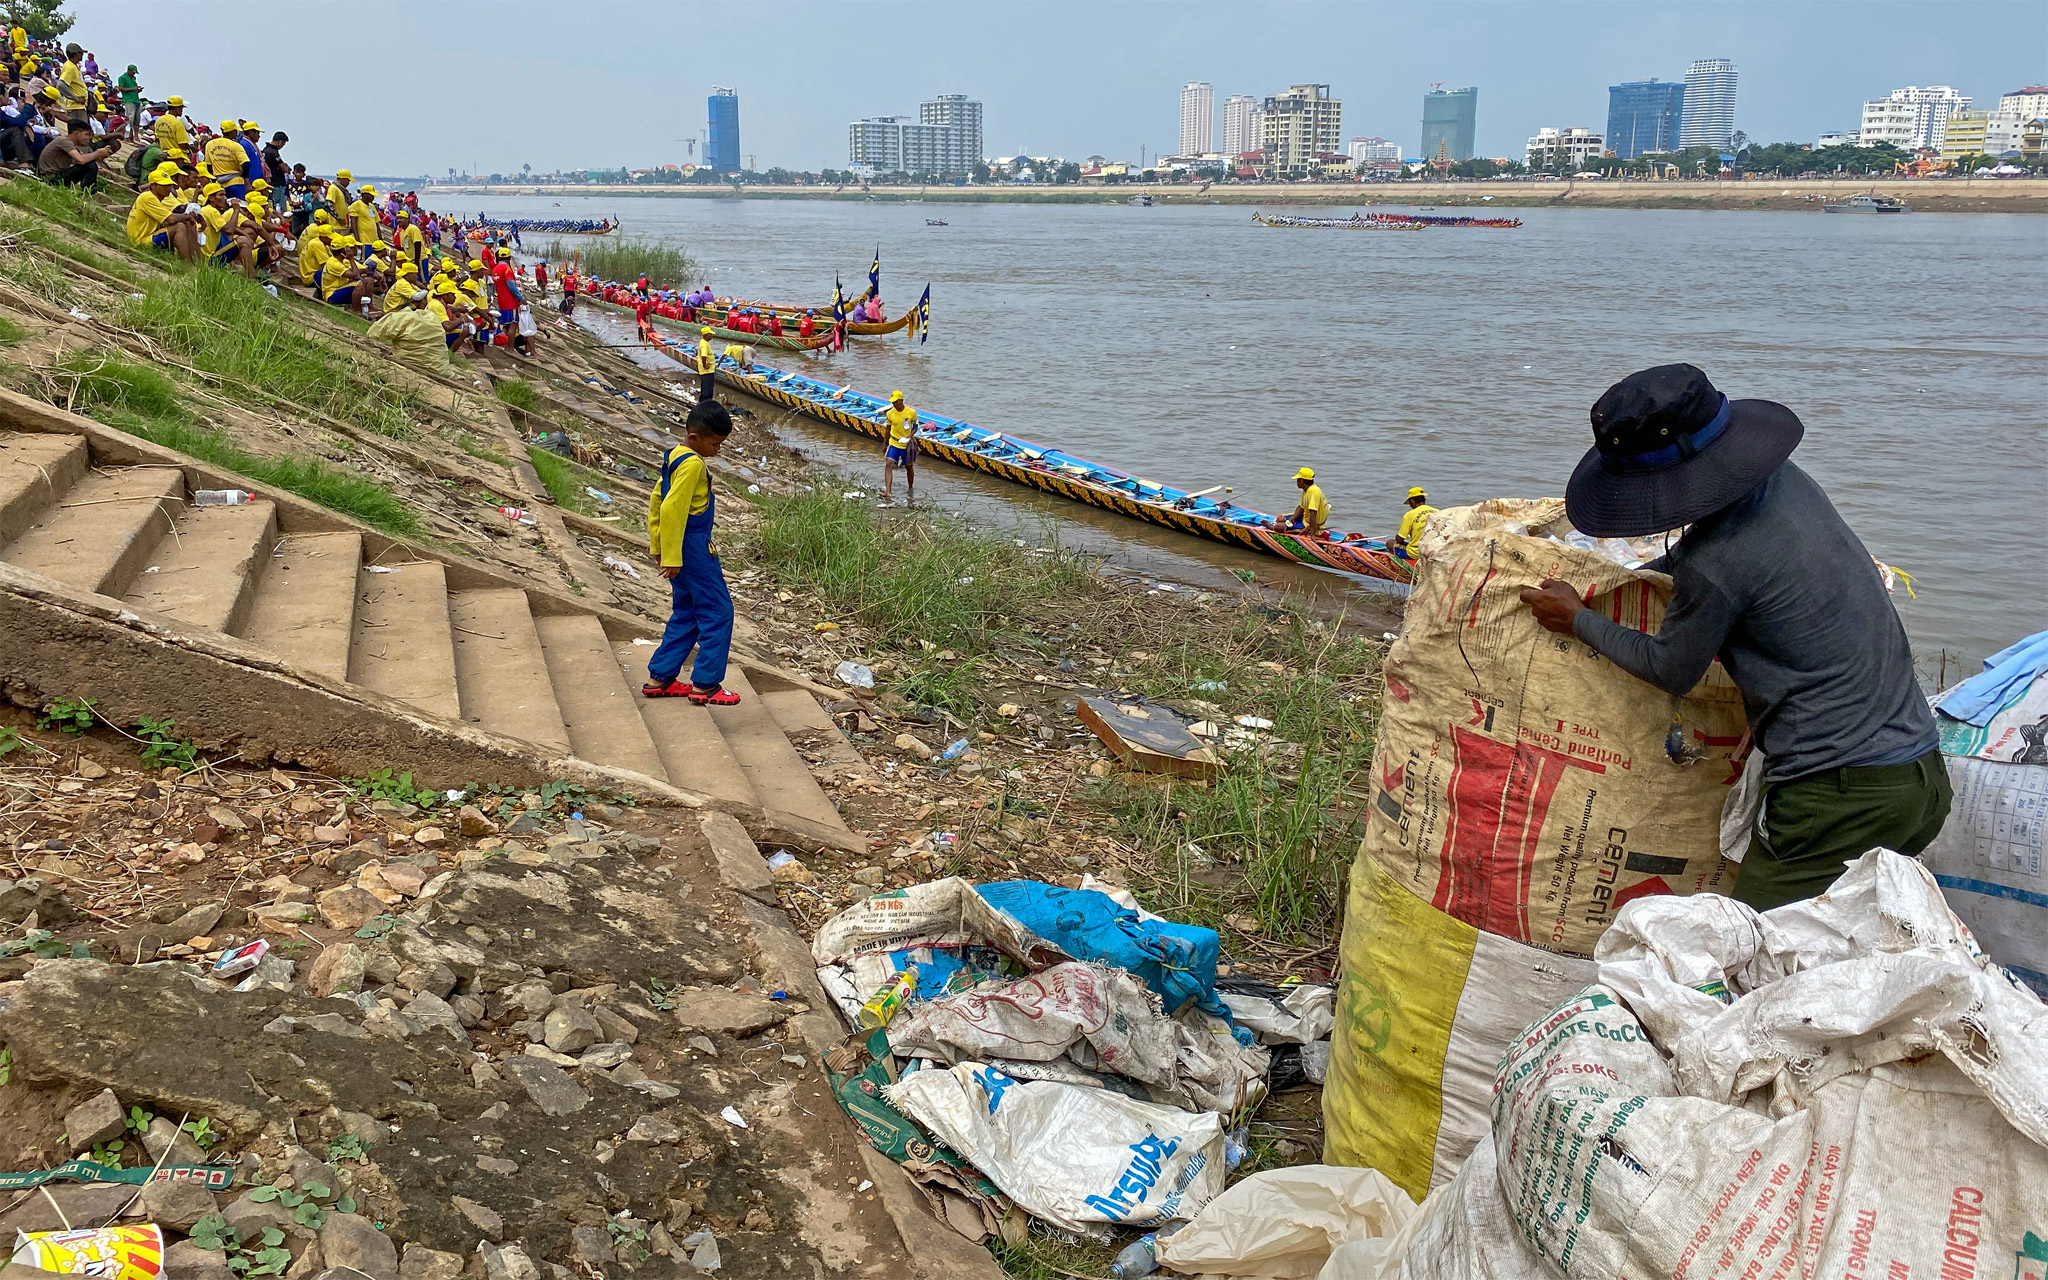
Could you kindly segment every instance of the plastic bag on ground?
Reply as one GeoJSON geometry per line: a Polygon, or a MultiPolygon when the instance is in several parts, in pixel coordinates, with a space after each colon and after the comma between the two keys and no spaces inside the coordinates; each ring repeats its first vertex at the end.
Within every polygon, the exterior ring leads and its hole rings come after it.
{"type": "MultiPolygon", "coordinates": [[[[1934,874],[1950,906],[1969,927],[1986,952],[2043,996],[2048,998],[2048,763],[2002,763],[1976,756],[1949,753],[1944,734],[1944,760],[1955,795],[1945,827],[1920,855],[1922,864],[1934,874]]],[[[2048,722],[2048,699],[2038,714],[2048,722]]],[[[2048,680],[2035,683],[2048,693],[2048,680]]]]}
{"type": "Polygon", "coordinates": [[[1599,981],[1534,1024],[1501,1062],[1492,1131],[1453,1181],[1425,1203],[1398,1273],[1402,1279],[1735,1280],[1782,1276],[2038,1277],[2048,1266],[2042,1231],[2048,1176],[2048,1007],[1983,956],[1919,863],[1874,849],[1819,897],[1760,914],[1722,897],[1644,900],[1627,906],[1600,947],[1599,981]]]}
{"type": "Polygon", "coordinates": [[[1407,1194],[1374,1170],[1312,1165],[1259,1172],[1228,1188],[1159,1248],[1160,1261],[1181,1273],[1222,1275],[1238,1280],[1303,1280],[1322,1274],[1334,1248],[1350,1240],[1373,1240],[1382,1244],[1418,1213],[1416,1204],[1407,1194]]]}
{"type": "Polygon", "coordinates": [[[964,1063],[948,1069],[929,1068],[912,1073],[885,1091],[885,1097],[977,1168],[1017,1204],[1054,1225],[1098,1239],[1107,1238],[1110,1229],[1149,1229],[1198,1213],[1222,1188],[1225,1176],[1222,1116],[1140,1102],[1109,1091],[1043,1081],[1019,1081],[986,1064],[964,1063]]]}
{"type": "Polygon", "coordinates": [[[1219,995],[1231,1011],[1234,1024],[1252,1031],[1263,1044],[1305,1044],[1328,1038],[1334,1026],[1335,988],[1305,983],[1285,987],[1255,979],[1231,978],[1218,980],[1219,995]]]}

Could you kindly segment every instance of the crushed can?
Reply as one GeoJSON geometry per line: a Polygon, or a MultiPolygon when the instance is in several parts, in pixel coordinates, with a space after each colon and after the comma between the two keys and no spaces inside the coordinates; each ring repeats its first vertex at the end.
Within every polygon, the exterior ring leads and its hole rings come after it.
{"type": "Polygon", "coordinates": [[[916,989],[918,973],[916,965],[908,965],[894,980],[881,989],[862,1006],[858,1013],[857,1022],[862,1029],[872,1030],[886,1026],[916,989]]]}

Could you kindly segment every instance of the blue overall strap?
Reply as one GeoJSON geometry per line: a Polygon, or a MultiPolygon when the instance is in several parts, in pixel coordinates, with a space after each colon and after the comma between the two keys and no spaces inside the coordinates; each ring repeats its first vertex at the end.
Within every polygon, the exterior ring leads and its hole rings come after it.
{"type": "Polygon", "coordinates": [[[659,484],[660,498],[665,501],[669,493],[673,473],[684,461],[697,455],[685,446],[676,446],[663,464],[659,484]]]}

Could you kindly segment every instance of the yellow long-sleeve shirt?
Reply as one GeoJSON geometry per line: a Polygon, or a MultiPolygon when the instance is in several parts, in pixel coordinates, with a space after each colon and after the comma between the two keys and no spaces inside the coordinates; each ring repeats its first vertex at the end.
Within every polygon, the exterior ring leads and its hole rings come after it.
{"type": "Polygon", "coordinates": [[[690,516],[702,514],[709,504],[710,495],[708,471],[701,457],[684,445],[677,445],[668,453],[664,468],[668,477],[665,485],[657,484],[650,496],[648,523],[650,553],[665,567],[679,567],[682,563],[682,550],[686,524],[690,516]]]}

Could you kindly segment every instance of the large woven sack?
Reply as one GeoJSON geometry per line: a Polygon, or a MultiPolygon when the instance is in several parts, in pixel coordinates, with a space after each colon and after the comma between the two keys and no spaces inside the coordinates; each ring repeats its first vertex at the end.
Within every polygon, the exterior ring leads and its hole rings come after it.
{"type": "Polygon", "coordinates": [[[1533,501],[1499,500],[1438,513],[1420,543],[1422,568],[1401,629],[1386,661],[1386,690],[1375,756],[1373,802],[1360,852],[1433,906],[1480,929],[1563,954],[1587,957],[1621,905],[1643,895],[1727,891],[1735,876],[1718,851],[1718,822],[1724,796],[1739,774],[1731,759],[1747,727],[1739,693],[1718,664],[1684,697],[1674,697],[1622,671],[1582,642],[1541,629],[1518,593],[1548,578],[1566,579],[1608,618],[1654,633],[1669,599],[1669,580],[1560,540],[1571,533],[1559,499],[1533,501]]]}

